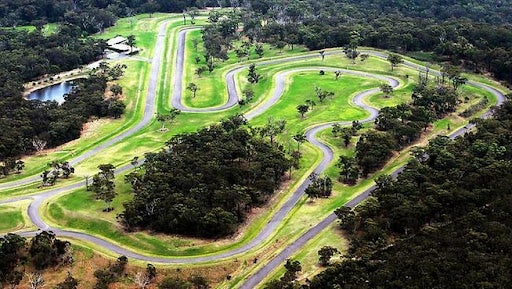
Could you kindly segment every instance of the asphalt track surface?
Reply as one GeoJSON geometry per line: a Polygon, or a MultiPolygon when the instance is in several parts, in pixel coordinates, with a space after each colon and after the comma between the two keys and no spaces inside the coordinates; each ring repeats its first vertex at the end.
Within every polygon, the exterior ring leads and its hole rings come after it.
{"type": "MultiPolygon", "coordinates": [[[[157,263],[180,264],[198,263],[224,259],[241,254],[262,244],[269,239],[284,218],[302,197],[309,183],[307,178],[285,203],[272,217],[255,238],[240,247],[232,250],[195,257],[163,257],[142,255],[129,250],[103,239],[80,232],[53,228],[44,222],[39,214],[40,207],[49,199],[59,194],[83,187],[86,182],[81,182],[57,189],[49,190],[37,195],[17,197],[0,202],[4,204],[26,199],[34,199],[29,206],[28,213],[31,220],[40,230],[51,230],[58,236],[74,238],[93,243],[113,253],[144,261],[157,263]]],[[[84,160],[101,150],[112,145],[133,134],[149,123],[154,115],[156,90],[164,52],[165,31],[169,22],[164,22],[159,28],[148,88],[148,93],[143,120],[131,129],[74,159],[71,163],[76,163],[84,160]]],[[[228,101],[223,105],[217,107],[201,109],[185,107],[182,102],[185,36],[190,29],[186,29],[179,32],[176,58],[173,93],[171,100],[173,106],[185,112],[200,113],[209,113],[228,109],[238,104],[238,95],[235,83],[235,75],[247,65],[234,68],[226,74],[228,101]]],[[[281,264],[295,252],[337,219],[334,213],[328,216],[310,229],[282,251],[267,264],[243,283],[240,288],[254,288],[271,272],[281,264]]],[[[276,74],[274,91],[271,97],[245,115],[247,119],[251,119],[261,114],[278,101],[286,87],[286,78],[291,74],[300,71],[313,70],[317,71],[321,69],[329,71],[340,70],[345,74],[350,74],[386,81],[395,88],[400,84],[396,79],[386,76],[329,67],[310,67],[285,70],[276,74]]],[[[316,133],[330,127],[334,123],[327,123],[310,128],[306,133],[307,140],[322,151],[323,155],[322,162],[314,169],[315,173],[322,173],[333,160],[333,152],[328,146],[316,139],[316,133]]],[[[376,93],[380,90],[376,88],[358,93],[353,100],[354,104],[367,111],[370,115],[361,122],[373,121],[378,116],[378,111],[364,103],[363,99],[372,94],[376,93]]],[[[320,56],[316,53],[303,55],[259,62],[258,66],[297,61],[320,56]]],[[[502,103],[505,98],[501,92],[485,84],[469,81],[469,85],[477,86],[490,92],[497,97],[498,105],[502,103]]],[[[345,205],[352,208],[368,197],[375,186],[372,186],[350,201],[345,205]]],[[[451,137],[461,135],[469,129],[469,125],[454,132],[451,137]]],[[[409,62],[404,62],[405,65],[415,69],[424,70],[422,66],[409,62]]],[[[364,52],[377,57],[386,58],[386,54],[373,51],[364,52]]],[[[130,164],[116,170],[116,174],[131,169],[130,164]]],[[[26,232],[21,235],[30,236],[34,235],[38,232],[26,232]]],[[[29,180],[29,178],[17,182],[16,186],[21,186],[20,182],[29,180]]],[[[403,168],[395,170],[394,175],[398,174],[403,168]]],[[[339,122],[343,125],[349,125],[351,122],[339,122]]],[[[340,52],[333,51],[325,54],[332,54],[340,52]]],[[[484,116],[490,116],[488,111],[484,116]]],[[[431,70],[434,74],[439,73],[431,70]]],[[[5,188],[0,185],[0,189],[5,188]]]]}
{"type": "MultiPolygon", "coordinates": [[[[335,221],[337,217],[333,212],[317,224],[308,230],[291,244],[275,256],[269,263],[264,266],[242,283],[240,289],[250,289],[254,288],[272,273],[272,271],[282,264],[298,250],[306,245],[307,243],[335,221]]],[[[497,105],[501,105],[506,99],[504,95],[498,90],[485,84],[473,81],[468,81],[467,84],[481,88],[493,94],[497,99],[497,105]]],[[[345,204],[346,207],[353,208],[370,196],[372,191],[376,189],[376,185],[374,184],[354,198],[345,204]]],[[[451,133],[449,137],[453,139],[464,134],[473,128],[475,124],[469,124],[451,133]]],[[[420,70],[425,71],[426,68],[417,64],[408,61],[404,61],[403,65],[420,70]]],[[[373,51],[366,51],[364,52],[377,57],[386,58],[387,54],[373,51]]],[[[395,177],[403,171],[406,166],[401,166],[391,173],[391,176],[395,177]]],[[[481,117],[486,118],[491,117],[492,111],[488,109],[481,117]]],[[[430,72],[436,75],[440,75],[439,71],[434,71],[430,70],[430,72]]],[[[317,146],[326,146],[321,143],[318,144],[311,142],[317,146]]],[[[325,157],[325,152],[323,148],[324,155],[325,157]]]]}

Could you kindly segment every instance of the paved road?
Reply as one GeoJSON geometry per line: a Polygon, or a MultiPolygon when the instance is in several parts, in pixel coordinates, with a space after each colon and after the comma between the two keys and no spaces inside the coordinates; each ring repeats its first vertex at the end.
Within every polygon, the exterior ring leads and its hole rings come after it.
{"type": "MultiPolygon", "coordinates": [[[[44,222],[39,213],[40,208],[48,198],[72,189],[68,187],[52,190],[46,193],[34,197],[34,201],[30,205],[28,211],[29,216],[34,224],[40,229],[53,231],[56,235],[61,236],[81,239],[91,242],[117,254],[124,255],[128,257],[150,262],[161,263],[197,263],[223,259],[237,255],[256,247],[266,241],[271,236],[287,214],[292,210],[303,195],[305,190],[310,183],[309,178],[299,186],[299,187],[263,228],[254,239],[240,247],[232,250],[207,256],[176,258],[147,256],[135,253],[110,242],[84,233],[50,227],[44,222]]],[[[324,156],[321,162],[315,169],[315,173],[319,174],[324,171],[333,159],[333,152],[329,147],[316,140],[315,135],[318,132],[332,125],[333,124],[323,124],[315,127],[306,132],[306,136],[311,143],[319,147],[323,151],[324,156]]],[[[281,73],[283,77],[277,77],[275,92],[268,102],[272,104],[276,102],[283,93],[285,85],[286,75],[300,71],[316,70],[320,69],[331,70],[336,70],[332,68],[324,67],[326,68],[298,68],[281,73]]],[[[362,99],[368,95],[377,92],[379,89],[371,89],[357,94],[354,98],[354,103],[358,106],[369,111],[370,115],[365,121],[373,121],[378,114],[376,109],[367,106],[363,103],[362,99]]],[[[389,77],[346,70],[343,73],[373,78],[386,81],[395,88],[400,83],[395,79],[389,77]]],[[[267,106],[265,103],[260,109],[255,110],[255,116],[264,111],[267,106]]],[[[73,185],[73,189],[83,186],[84,182],[73,185]]],[[[28,236],[35,235],[34,231],[22,235],[28,236]]],[[[343,122],[344,126],[352,122],[343,122]]],[[[123,169],[128,169],[131,167],[127,166],[123,169]]]]}
{"type": "MultiPolygon", "coordinates": [[[[264,227],[262,231],[252,240],[248,243],[236,249],[201,257],[177,257],[171,258],[140,255],[110,242],[84,233],[50,228],[39,216],[39,207],[52,196],[84,186],[84,182],[77,183],[66,187],[47,191],[32,197],[34,200],[29,207],[29,216],[37,227],[44,230],[52,230],[59,236],[76,238],[88,241],[118,254],[133,258],[156,263],[194,263],[225,259],[232,256],[243,253],[265,242],[272,234],[283,219],[302,197],[305,189],[310,181],[306,179],[264,227]]],[[[266,276],[287,258],[336,219],[333,213],[309,230],[258,272],[250,278],[243,284],[241,288],[253,288],[266,276]]],[[[174,87],[173,104],[178,101],[177,107],[188,112],[202,112],[206,113],[229,108],[238,102],[238,95],[234,83],[234,75],[245,67],[239,67],[227,72],[226,79],[228,86],[228,102],[222,106],[216,108],[200,109],[187,108],[181,105],[181,86],[175,82],[174,87]]],[[[249,119],[258,116],[278,101],[283,92],[286,85],[285,80],[289,74],[305,70],[337,70],[330,67],[301,68],[284,71],[277,74],[275,89],[271,97],[263,104],[246,114],[249,119]]],[[[149,119],[153,116],[154,108],[154,98],[163,49],[163,34],[166,26],[161,26],[154,57],[153,68],[149,84],[148,99],[151,99],[149,91],[153,91],[152,100],[146,108],[149,119]]],[[[316,139],[316,134],[332,125],[332,123],[315,126],[306,132],[308,141],[321,149],[323,156],[321,163],[315,168],[315,173],[321,173],[333,159],[333,153],[330,148],[316,139]]],[[[377,116],[378,111],[364,104],[363,99],[369,95],[378,92],[377,88],[358,93],[354,99],[354,103],[369,112],[370,116],[362,121],[372,121],[377,116]]],[[[179,32],[178,43],[177,66],[175,79],[182,79],[184,52],[184,38],[186,31],[179,32]]],[[[386,81],[395,87],[399,84],[397,80],[389,77],[347,70],[341,70],[346,74],[353,74],[361,76],[375,78],[386,81]]],[[[261,62],[257,65],[273,64],[310,58],[319,56],[315,54],[304,55],[261,62]]],[[[347,206],[354,207],[367,197],[375,187],[373,186],[349,202],[347,206]]],[[[468,83],[484,88],[497,96],[499,105],[503,102],[504,98],[500,92],[486,85],[478,83],[468,83]]],[[[0,204],[22,199],[27,199],[31,197],[19,197],[0,202],[0,204]]],[[[127,170],[131,167],[128,165],[116,170],[117,173],[127,170]]],[[[385,57],[384,53],[370,52],[370,54],[380,57],[385,57]]],[[[37,232],[29,232],[23,235],[30,236],[37,232]]],[[[395,174],[404,169],[400,167],[395,174]]],[[[404,64],[416,68],[412,64],[404,64]]],[[[341,124],[349,124],[348,121],[341,124]]],[[[329,52],[329,54],[340,52],[329,52]]]]}
{"type": "MultiPolygon", "coordinates": [[[[277,255],[267,264],[241,284],[241,289],[252,289],[257,287],[269,274],[286,261],[286,259],[291,258],[294,253],[304,246],[312,239],[320,233],[337,219],[336,214],[332,213],[302,235],[277,255]]],[[[501,105],[506,99],[503,93],[492,87],[478,82],[470,81],[467,84],[481,88],[493,94],[497,99],[497,105],[501,105]]],[[[345,204],[346,207],[353,208],[369,197],[372,191],[376,189],[376,185],[373,185],[345,204]]],[[[449,137],[453,139],[462,135],[475,126],[473,124],[469,124],[451,133],[449,137]]],[[[416,69],[425,70],[425,67],[416,64],[405,60],[404,65],[416,69]]],[[[380,58],[387,58],[386,54],[374,51],[366,51],[364,52],[380,58]]],[[[401,166],[390,174],[395,177],[404,170],[405,166],[401,166]]],[[[483,118],[488,118],[493,113],[489,110],[482,115],[483,118]]],[[[434,75],[440,75],[441,72],[430,70],[434,75]]],[[[325,145],[317,141],[319,144],[314,144],[321,147],[325,145]]]]}
{"type": "MultiPolygon", "coordinates": [[[[165,52],[164,48],[165,46],[166,31],[171,20],[169,20],[164,22],[160,25],[154,50],[155,53],[151,61],[151,68],[148,88],[144,112],[143,119],[133,127],[89,150],[68,162],[73,165],[81,162],[93,156],[99,152],[134,134],[150,123],[155,113],[155,102],[157,90],[157,86],[163,57],[165,52]]],[[[36,175],[31,177],[25,178],[18,181],[0,184],[0,191],[40,181],[40,177],[36,175]]]]}
{"type": "MultiPolygon", "coordinates": [[[[39,228],[43,230],[51,230],[60,236],[78,238],[92,242],[118,254],[146,261],[165,263],[192,263],[223,259],[245,252],[259,245],[266,240],[275,230],[282,220],[303,196],[305,188],[309,185],[309,180],[306,180],[292,195],[287,201],[264,227],[262,231],[252,240],[248,243],[234,250],[204,257],[177,258],[155,257],[150,257],[134,253],[126,249],[99,238],[81,232],[77,232],[52,228],[44,222],[39,213],[40,207],[50,198],[58,194],[85,186],[85,182],[81,182],[65,187],[47,191],[35,196],[20,197],[5,201],[3,203],[33,198],[33,202],[29,206],[28,213],[33,223],[39,228]]],[[[250,112],[246,117],[251,118],[263,113],[268,108],[278,101],[284,91],[286,76],[299,71],[314,70],[324,69],[325,70],[335,70],[337,69],[326,67],[318,67],[314,68],[298,68],[282,72],[277,76],[275,90],[272,96],[267,102],[250,112]]],[[[306,136],[311,143],[320,147],[324,154],[324,158],[320,164],[315,170],[316,173],[321,173],[329,164],[332,161],[333,153],[330,148],[319,142],[314,137],[317,132],[326,128],[333,124],[325,124],[316,127],[306,132],[306,136]]],[[[373,108],[367,106],[363,103],[362,99],[368,95],[377,92],[379,89],[371,89],[355,95],[354,103],[369,112],[370,116],[363,121],[371,121],[377,116],[378,112],[373,108]]],[[[348,70],[343,70],[345,74],[351,74],[366,77],[370,77],[389,82],[394,88],[399,84],[397,80],[389,77],[348,70]]],[[[116,170],[117,174],[130,168],[130,164],[116,170]]],[[[299,58],[318,57],[317,55],[300,56],[299,58]]],[[[24,233],[28,236],[35,234],[34,232],[24,233]]],[[[185,41],[181,41],[179,46],[183,46],[185,41]]],[[[178,54],[178,58],[183,58],[183,54],[178,54]]],[[[239,99],[235,89],[233,94],[239,99]]],[[[280,59],[276,61],[282,62],[287,60],[280,59]]],[[[296,60],[297,56],[291,59],[296,60]]],[[[231,74],[232,79],[235,74],[231,74]]],[[[272,62],[266,62],[268,65],[272,62]]]]}

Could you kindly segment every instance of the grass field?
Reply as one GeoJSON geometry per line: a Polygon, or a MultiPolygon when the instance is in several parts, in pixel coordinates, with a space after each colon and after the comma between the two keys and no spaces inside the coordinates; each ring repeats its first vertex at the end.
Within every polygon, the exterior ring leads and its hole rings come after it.
{"type": "MultiPolygon", "coordinates": [[[[250,121],[251,126],[263,126],[270,117],[287,120],[286,130],[278,139],[288,151],[297,146],[291,137],[297,133],[302,133],[317,124],[364,119],[369,114],[353,104],[352,99],[358,92],[378,87],[382,81],[346,74],[336,81],[332,72],[319,76],[319,67],[334,67],[391,76],[402,82],[389,99],[378,92],[364,100],[367,104],[379,108],[412,101],[410,96],[416,81],[417,71],[400,65],[392,72],[387,61],[374,57],[354,63],[346,59],[339,49],[330,49],[337,54],[328,56],[322,61],[320,57],[256,66],[263,79],[256,85],[248,84],[246,68],[236,75],[238,91],[251,86],[255,93],[254,99],[244,106],[209,114],[181,113],[172,124],[167,124],[168,132],[159,132],[160,124],[154,120],[150,124],[133,135],[109,147],[76,166],[75,177],[58,183],[57,187],[75,182],[96,173],[98,164],[109,163],[119,166],[127,163],[135,156],[162,149],[166,141],[175,134],[191,132],[232,115],[249,111],[267,101],[275,86],[275,75],[298,68],[311,69],[290,73],[287,77],[285,91],[280,100],[263,114],[250,121]],[[296,107],[309,99],[317,103],[302,119],[296,107]],[[334,92],[334,96],[322,102],[315,95],[315,87],[334,92]]],[[[43,218],[52,226],[86,232],[140,253],[165,256],[205,256],[239,247],[253,239],[292,193],[312,171],[322,157],[320,151],[307,142],[301,146],[302,157],[299,169],[293,171],[292,176],[265,207],[252,212],[249,219],[232,238],[217,240],[206,240],[146,232],[126,233],[115,218],[123,209],[122,204],[132,198],[129,186],[123,182],[124,174],[117,176],[116,181],[118,195],[113,202],[114,212],[103,213],[104,203],[95,199],[92,193],[82,189],[61,194],[45,203],[42,209],[43,218]]],[[[437,122],[426,132],[423,140],[396,154],[381,171],[353,186],[348,186],[336,181],[332,198],[312,200],[303,198],[266,241],[244,254],[220,263],[237,277],[229,281],[220,282],[219,288],[231,288],[266,263],[295,239],[346,202],[373,184],[373,179],[406,163],[409,157],[408,151],[415,145],[425,144],[425,140],[439,134],[445,134],[465,124],[467,120],[460,117],[455,113],[437,122]],[[251,262],[256,257],[259,262],[251,262]]],[[[129,66],[125,75],[119,82],[123,87],[127,111],[120,120],[97,120],[90,123],[82,138],[41,155],[24,158],[27,168],[22,176],[13,176],[0,181],[4,182],[39,173],[47,163],[55,159],[69,159],[80,154],[135,125],[142,119],[151,64],[144,61],[126,59],[121,61],[129,66]]],[[[152,59],[158,26],[165,20],[171,21],[167,32],[166,50],[157,90],[156,111],[163,113],[169,110],[177,35],[180,29],[187,27],[182,24],[181,15],[154,14],[151,18],[147,14],[119,20],[118,24],[95,37],[105,39],[118,35],[136,35],[136,46],[142,48],[139,57],[152,59]]],[[[196,97],[192,97],[190,91],[184,90],[184,104],[190,107],[209,107],[222,105],[226,100],[225,73],[235,67],[261,61],[252,49],[249,59],[238,59],[232,51],[229,60],[218,64],[212,73],[204,72],[200,77],[194,73],[198,67],[206,65],[200,40],[196,51],[192,40],[202,38],[199,29],[187,33],[184,87],[191,82],[197,83],[200,89],[196,97]],[[196,64],[195,56],[200,58],[196,64]]],[[[323,246],[330,245],[344,251],[346,243],[334,223],[295,255],[307,272],[319,272],[317,251],[323,246]]],[[[324,174],[336,180],[339,172],[334,163],[340,155],[353,155],[358,136],[353,138],[348,148],[327,129],[316,136],[334,150],[334,160],[324,174]]],[[[23,206],[0,206],[0,233],[28,227],[23,211],[27,207],[23,206]]],[[[458,113],[484,97],[489,97],[491,106],[495,101],[493,96],[481,89],[465,85],[459,91],[463,96],[458,113]]],[[[264,59],[277,59],[306,53],[303,47],[279,50],[265,44],[264,59]]],[[[41,190],[35,184],[2,192],[2,197],[37,193],[41,190]]],[[[495,85],[497,84],[480,76],[469,75],[468,78],[495,85]]],[[[268,277],[277,278],[284,270],[279,269],[268,277]]],[[[216,270],[217,263],[202,265],[216,270]]],[[[198,24],[204,23],[204,18],[199,18],[198,24]]],[[[370,128],[373,124],[366,124],[364,130],[370,128]]],[[[104,253],[100,248],[86,244],[104,253]]]]}
{"type": "Polygon", "coordinates": [[[20,201],[4,205],[0,205],[0,234],[17,231],[27,230],[31,230],[35,229],[31,223],[26,212],[30,201],[20,201]]]}

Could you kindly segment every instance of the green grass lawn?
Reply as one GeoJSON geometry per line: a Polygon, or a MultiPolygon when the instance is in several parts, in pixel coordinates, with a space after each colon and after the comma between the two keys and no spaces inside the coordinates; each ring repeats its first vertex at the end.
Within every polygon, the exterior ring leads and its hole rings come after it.
{"type": "Polygon", "coordinates": [[[25,201],[19,201],[14,203],[6,204],[0,206],[0,234],[17,231],[25,230],[30,229],[34,229],[32,224],[31,224],[27,214],[27,208],[30,202],[27,200],[25,201]]]}
{"type": "MultiPolygon", "coordinates": [[[[345,119],[350,120],[358,114],[362,119],[366,114],[350,105],[349,96],[360,90],[378,86],[379,82],[349,75],[345,75],[338,81],[327,75],[321,76],[314,72],[301,72],[290,76],[290,85],[281,101],[258,119],[253,120],[252,124],[259,125],[263,124],[269,115],[282,115],[288,120],[289,136],[294,132],[302,131],[313,123],[336,121],[343,118],[345,113],[349,112],[353,114],[345,119]],[[295,107],[306,99],[305,95],[315,96],[313,88],[316,84],[325,89],[336,91],[336,96],[331,100],[326,100],[324,104],[320,104],[302,120],[295,107]]],[[[176,244],[176,239],[170,240],[163,236],[154,237],[144,233],[127,235],[119,228],[114,216],[122,210],[121,203],[130,198],[126,186],[119,190],[121,193],[114,203],[118,211],[113,213],[101,213],[103,204],[95,200],[87,193],[81,191],[65,196],[50,204],[48,210],[50,218],[54,221],[58,220],[59,225],[86,231],[108,238],[116,242],[144,252],[175,255],[202,254],[229,249],[242,243],[231,243],[220,245],[198,245],[200,241],[192,239],[180,239],[177,246],[171,246],[166,244],[176,244]],[[78,209],[76,205],[81,205],[83,209],[78,209]]],[[[107,150],[103,156],[96,156],[90,162],[89,171],[94,173],[96,164],[110,160],[129,161],[128,154],[150,150],[163,144],[162,139],[166,139],[175,133],[190,131],[207,123],[212,123],[231,113],[218,113],[213,115],[191,114],[181,114],[174,125],[169,126],[170,130],[166,133],[157,132],[159,124],[155,123],[135,136],[131,142],[123,142],[107,150]]],[[[314,203],[331,203],[319,206],[326,207],[317,213],[314,205],[307,202],[302,204],[306,213],[298,215],[305,217],[299,219],[298,223],[304,222],[314,216],[324,215],[348,200],[363,187],[367,186],[372,182],[364,181],[357,187],[347,187],[337,183],[335,187],[336,191],[341,193],[337,194],[333,201],[319,200],[314,203]]],[[[296,235],[306,229],[295,221],[292,225],[286,224],[278,234],[279,236],[296,235]]],[[[303,177],[310,167],[312,162],[308,159],[314,149],[304,145],[306,160],[301,161],[303,166],[300,172],[294,173],[296,177],[303,177]]],[[[250,239],[265,222],[261,221],[248,229],[242,241],[250,239]]],[[[326,174],[335,178],[337,174],[335,167],[330,167],[326,174]]],[[[273,73],[281,69],[283,65],[277,65],[273,72],[270,66],[265,73],[273,73]]],[[[344,152],[339,145],[333,145],[337,155],[344,152]]],[[[312,60],[300,65],[308,66],[312,63],[323,64],[318,60],[312,60]]],[[[366,63],[354,65],[360,68],[373,68],[366,63]]],[[[272,81],[259,86],[265,88],[272,87],[272,81]]],[[[330,142],[340,143],[331,137],[330,142]]],[[[341,57],[338,61],[342,63],[344,61],[341,57]]],[[[407,85],[403,90],[410,90],[407,85]]],[[[379,65],[383,64],[379,61],[375,61],[379,65]]],[[[264,216],[259,220],[266,220],[264,216]]],[[[269,76],[265,79],[271,80],[269,76]]],[[[349,149],[345,153],[350,153],[349,149]]]]}
{"type": "MultiPolygon", "coordinates": [[[[319,151],[308,143],[301,146],[302,156],[300,169],[293,171],[292,178],[259,213],[253,215],[250,222],[244,226],[236,237],[214,241],[163,235],[147,232],[125,233],[115,216],[123,211],[122,203],[132,198],[129,186],[123,182],[123,175],[118,176],[116,181],[118,194],[113,203],[115,210],[109,213],[101,212],[105,205],[83,189],[61,195],[50,201],[42,210],[46,220],[59,227],[82,231],[104,238],[138,252],[155,255],[187,256],[212,254],[241,246],[253,238],[287,199],[290,194],[311,172],[313,167],[321,158],[319,151]]],[[[278,72],[300,67],[337,67],[392,76],[404,83],[388,99],[380,93],[371,96],[364,101],[378,108],[410,101],[410,97],[418,72],[401,65],[391,72],[388,61],[373,57],[364,62],[358,60],[354,63],[346,59],[339,49],[331,49],[339,52],[322,60],[318,57],[287,63],[256,66],[263,78],[257,85],[249,85],[246,80],[247,70],[241,71],[236,77],[239,90],[251,86],[255,92],[254,100],[247,105],[222,112],[209,114],[183,113],[177,117],[174,123],[166,125],[169,130],[163,133],[159,131],[160,124],[155,121],[132,136],[108,148],[77,166],[77,172],[72,179],[59,182],[58,187],[84,178],[82,176],[96,174],[98,164],[111,163],[118,166],[127,163],[135,156],[141,156],[147,152],[160,150],[169,138],[179,133],[191,132],[234,114],[248,111],[259,105],[269,97],[275,84],[273,79],[278,72]]],[[[317,71],[302,71],[290,75],[287,80],[287,87],[282,98],[264,114],[250,121],[253,126],[263,126],[270,116],[288,121],[286,131],[279,139],[288,150],[296,145],[290,138],[316,124],[365,118],[368,113],[352,104],[351,98],[358,92],[377,87],[381,81],[345,74],[339,80],[335,80],[332,71],[321,77],[317,71]],[[308,99],[313,100],[318,104],[301,119],[296,107],[308,99]],[[335,92],[335,96],[320,103],[314,92],[314,86],[335,92]]],[[[348,186],[335,181],[333,195],[330,199],[309,200],[303,198],[269,239],[250,252],[244,254],[243,258],[260,258],[259,264],[245,264],[235,279],[222,285],[227,288],[236,283],[271,259],[276,253],[334,210],[374,183],[372,179],[366,179],[353,186],[348,186]]],[[[126,94],[127,111],[123,119],[101,123],[89,134],[46,155],[26,158],[27,168],[24,175],[37,174],[47,162],[57,158],[65,159],[81,153],[132,126],[141,119],[149,75],[150,64],[139,61],[127,60],[128,69],[124,78],[120,82],[126,94]]],[[[164,20],[172,19],[167,35],[166,50],[158,91],[157,109],[160,113],[168,110],[172,86],[171,74],[175,56],[175,41],[178,31],[182,28],[181,15],[155,14],[151,17],[144,15],[119,20],[116,26],[108,29],[98,37],[106,39],[118,35],[135,34],[138,47],[142,48],[140,56],[150,58],[153,53],[157,26],[164,20]]],[[[193,107],[206,107],[222,105],[226,99],[224,76],[228,70],[243,63],[231,52],[229,61],[218,63],[212,75],[207,72],[197,77],[194,69],[205,64],[202,55],[203,48],[200,42],[196,52],[192,45],[192,39],[200,38],[200,31],[190,31],[187,37],[185,86],[192,81],[200,86],[197,97],[192,98],[189,91],[185,91],[184,104],[193,107]],[[195,64],[195,56],[201,57],[199,64],[195,64]]],[[[345,246],[344,241],[338,241],[339,235],[334,225],[313,240],[296,255],[306,267],[318,271],[316,251],[323,245],[337,245],[342,250],[345,246]]],[[[335,152],[335,160],[324,173],[337,180],[338,170],[335,166],[336,159],[341,155],[353,155],[357,136],[347,148],[328,129],[319,133],[318,137],[329,145],[335,152]]],[[[446,133],[448,125],[453,129],[464,124],[465,120],[454,115],[435,123],[430,132],[432,135],[446,133]]],[[[278,58],[304,53],[304,48],[278,50],[265,44],[265,58],[278,58]]],[[[461,109],[479,101],[480,95],[489,95],[480,89],[464,86],[460,89],[468,98],[467,102],[461,104],[461,109]]],[[[375,174],[372,178],[388,173],[408,160],[408,152],[403,152],[394,156],[383,170],[375,174]]],[[[38,191],[35,184],[22,190],[25,195],[38,191]]],[[[257,55],[252,51],[249,62],[258,62],[257,55]]],[[[10,190],[7,194],[18,194],[21,190],[10,190]]],[[[6,222],[6,226],[11,228],[18,225],[6,222]]],[[[5,220],[16,218],[10,215],[5,220]]],[[[2,221],[4,212],[0,210],[2,221]]]]}
{"type": "Polygon", "coordinates": [[[13,230],[15,230],[20,227],[24,226],[24,222],[21,210],[20,208],[3,206],[1,207],[0,208],[0,232],[5,232],[13,230]]]}

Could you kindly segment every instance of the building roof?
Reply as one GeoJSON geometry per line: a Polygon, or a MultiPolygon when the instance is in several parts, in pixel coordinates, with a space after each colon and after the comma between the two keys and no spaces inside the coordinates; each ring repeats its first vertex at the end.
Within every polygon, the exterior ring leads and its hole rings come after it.
{"type": "Polygon", "coordinates": [[[130,51],[130,46],[126,44],[116,44],[114,45],[110,45],[109,48],[110,49],[115,51],[122,52],[130,51]]]}
{"type": "Polygon", "coordinates": [[[112,38],[107,41],[107,45],[110,46],[116,45],[126,41],[128,40],[124,37],[120,36],[115,36],[117,37],[112,38]]]}

